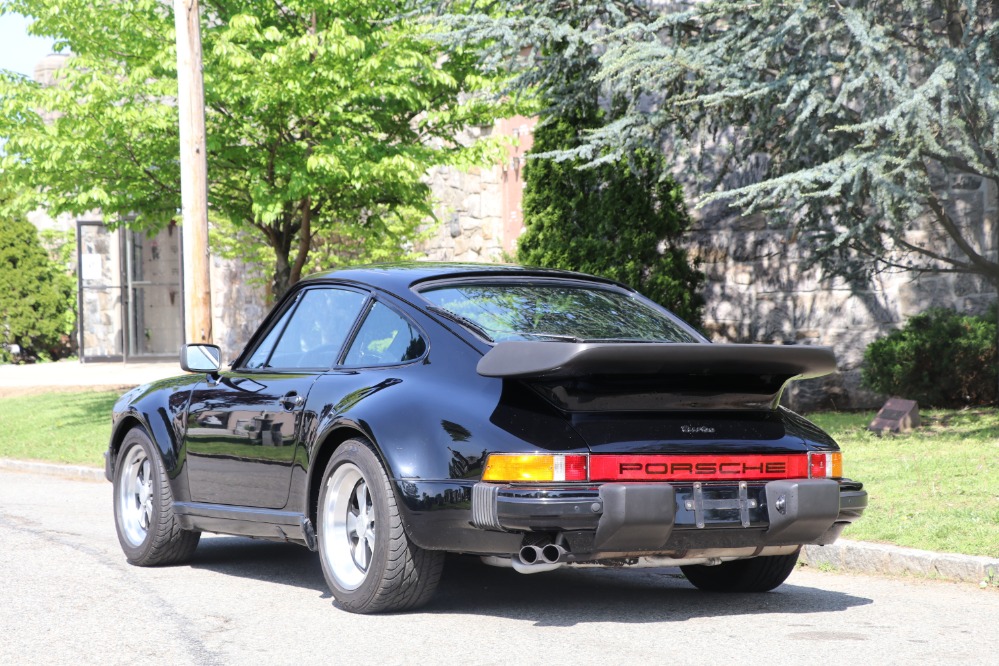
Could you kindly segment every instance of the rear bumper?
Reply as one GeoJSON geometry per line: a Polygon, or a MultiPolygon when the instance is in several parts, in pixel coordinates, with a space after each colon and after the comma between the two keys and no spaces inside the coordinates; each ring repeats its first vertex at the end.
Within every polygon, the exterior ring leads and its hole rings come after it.
{"type": "Polygon", "coordinates": [[[472,524],[479,529],[506,532],[564,532],[575,540],[573,553],[675,552],[694,548],[793,545],[833,543],[845,526],[860,517],[867,505],[867,494],[859,482],[822,479],[795,479],[752,483],[613,483],[579,486],[525,486],[476,483],[472,491],[472,524]]]}

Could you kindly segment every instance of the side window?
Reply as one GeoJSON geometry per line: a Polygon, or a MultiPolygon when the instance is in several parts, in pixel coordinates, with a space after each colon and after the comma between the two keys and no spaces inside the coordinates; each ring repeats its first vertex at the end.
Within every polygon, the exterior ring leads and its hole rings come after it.
{"type": "Polygon", "coordinates": [[[249,368],[316,369],[326,369],[332,367],[352,327],[366,300],[366,295],[358,292],[334,288],[316,288],[305,291],[296,308],[277,325],[266,338],[247,364],[249,368]],[[275,334],[279,337],[262,365],[253,365],[261,362],[259,357],[267,354],[275,334]]]}
{"type": "Polygon", "coordinates": [[[418,359],[426,351],[426,344],[419,332],[408,320],[387,306],[376,302],[371,309],[360,328],[351,345],[344,362],[346,366],[364,366],[394,364],[418,359]]]}

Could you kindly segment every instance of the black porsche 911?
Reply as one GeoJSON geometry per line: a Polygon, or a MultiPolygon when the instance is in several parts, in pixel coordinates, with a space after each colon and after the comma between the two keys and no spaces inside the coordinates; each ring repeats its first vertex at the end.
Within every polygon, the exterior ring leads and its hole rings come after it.
{"type": "Polygon", "coordinates": [[[113,485],[117,533],[129,563],[146,566],[184,562],[193,555],[202,531],[294,542],[319,551],[323,572],[339,606],[360,613],[412,609],[432,597],[447,551],[481,556],[484,562],[531,574],[566,566],[679,566],[692,584],[705,590],[759,592],[775,588],[790,575],[802,544],[830,544],[868,505],[863,485],[843,477],[840,448],[824,431],[778,404],[787,382],[836,370],[831,351],[819,347],[713,344],[675,316],[621,284],[581,274],[507,266],[418,263],[327,272],[301,281],[279,302],[228,371],[221,370],[219,347],[187,344],[181,351],[181,366],[191,374],[135,388],[116,402],[105,473],[113,485]]]}

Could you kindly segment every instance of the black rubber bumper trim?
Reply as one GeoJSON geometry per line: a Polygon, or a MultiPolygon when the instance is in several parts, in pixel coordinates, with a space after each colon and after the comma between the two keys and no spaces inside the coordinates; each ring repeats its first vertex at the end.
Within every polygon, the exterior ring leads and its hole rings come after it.
{"type": "Polygon", "coordinates": [[[858,491],[840,491],[840,510],[863,510],[867,508],[868,504],[868,493],[863,490],[858,491]]]}
{"type": "Polygon", "coordinates": [[[663,483],[645,484],[609,483],[600,487],[600,495],[604,503],[604,511],[597,528],[593,546],[599,550],[610,551],[655,550],[664,546],[673,528],[676,512],[676,496],[673,486],[663,483]]]}
{"type": "Polygon", "coordinates": [[[840,509],[836,522],[840,522],[851,523],[859,519],[868,505],[868,493],[864,490],[851,490],[845,491],[841,490],[840,495],[840,509]]]}
{"type": "MultiPolygon", "coordinates": [[[[495,524],[506,530],[596,530],[603,509],[599,487],[567,488],[527,488],[501,487],[495,494],[495,524]]],[[[487,496],[485,492],[475,490],[480,486],[490,484],[476,484],[472,498],[487,496]]],[[[473,502],[473,515],[487,515],[488,511],[480,513],[480,508],[473,502]]],[[[490,519],[483,517],[482,522],[487,526],[490,519]]]]}

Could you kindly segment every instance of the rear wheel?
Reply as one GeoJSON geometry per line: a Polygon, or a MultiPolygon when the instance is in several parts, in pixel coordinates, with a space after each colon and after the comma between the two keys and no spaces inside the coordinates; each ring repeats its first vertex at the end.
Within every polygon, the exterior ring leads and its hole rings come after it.
{"type": "Polygon", "coordinates": [[[424,550],[413,544],[405,533],[389,480],[375,454],[366,441],[349,440],[340,446],[327,465],[320,490],[318,513],[318,538],[321,564],[327,582],[339,606],[351,612],[366,613],[407,610],[426,603],[431,597],[439,581],[445,553],[424,550]]]}
{"type": "Polygon", "coordinates": [[[142,428],[134,428],[126,434],[117,458],[114,477],[114,511],[117,535],[128,562],[142,567],[180,563],[187,560],[194,553],[200,538],[200,532],[182,530],[173,511],[173,499],[168,479],[158,452],[142,428]]]}
{"type": "Polygon", "coordinates": [[[798,552],[787,555],[768,556],[730,561],[715,566],[701,565],[681,566],[681,570],[691,584],[702,590],[716,592],[767,592],[781,585],[789,576],[795,567],[798,557],[798,552]]]}

